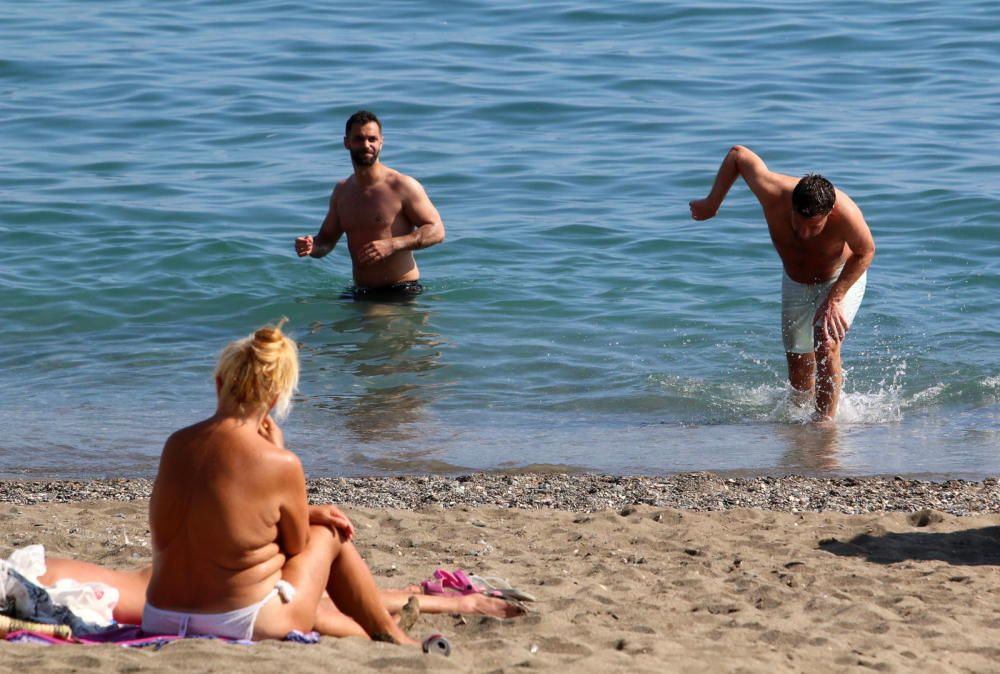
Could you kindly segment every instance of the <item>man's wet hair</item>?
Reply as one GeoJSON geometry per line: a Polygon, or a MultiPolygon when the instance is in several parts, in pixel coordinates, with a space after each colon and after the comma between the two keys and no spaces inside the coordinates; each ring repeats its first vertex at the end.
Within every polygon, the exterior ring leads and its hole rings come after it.
{"type": "Polygon", "coordinates": [[[802,216],[809,218],[827,214],[832,211],[836,198],[834,186],[823,175],[813,174],[808,174],[801,179],[795,187],[792,194],[792,202],[794,210],[802,216]]]}
{"type": "Polygon", "coordinates": [[[356,112],[347,120],[345,128],[345,137],[350,135],[351,128],[356,124],[362,126],[370,122],[374,122],[378,125],[380,132],[382,129],[382,125],[375,113],[365,110],[360,110],[356,112]]]}

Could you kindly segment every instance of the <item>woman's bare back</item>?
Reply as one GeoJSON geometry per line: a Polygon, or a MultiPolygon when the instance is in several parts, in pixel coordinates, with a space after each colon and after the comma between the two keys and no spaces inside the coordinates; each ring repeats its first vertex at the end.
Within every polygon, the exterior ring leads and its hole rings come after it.
{"type": "Polygon", "coordinates": [[[283,504],[289,495],[282,490],[286,480],[276,479],[285,472],[291,453],[268,442],[249,423],[227,418],[213,418],[175,432],[165,445],[150,504],[150,524],[155,564],[147,595],[149,602],[158,608],[196,612],[220,612],[248,606],[264,597],[280,578],[286,556],[281,549],[279,530],[283,504]]]}

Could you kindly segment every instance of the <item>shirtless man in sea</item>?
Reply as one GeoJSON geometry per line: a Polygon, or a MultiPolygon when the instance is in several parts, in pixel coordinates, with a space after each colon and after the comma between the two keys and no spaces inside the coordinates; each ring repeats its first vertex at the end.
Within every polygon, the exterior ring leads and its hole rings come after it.
{"type": "Polygon", "coordinates": [[[782,330],[790,382],[800,401],[815,395],[815,421],[833,420],[837,410],[842,383],[841,346],[861,303],[866,288],[866,274],[875,253],[875,245],[869,228],[860,209],[849,197],[820,175],[808,175],[800,179],[770,171],[760,157],[745,147],[735,146],[726,154],[708,197],[689,202],[693,220],[706,220],[714,217],[737,177],[742,177],[761,204],[773,244],[783,263],[782,300],[782,330]]]}
{"type": "Polygon", "coordinates": [[[411,297],[421,292],[420,274],[412,252],[444,241],[445,231],[441,217],[418,181],[380,163],[383,140],[381,123],[374,113],[358,110],[346,123],[344,146],[349,151],[354,171],[352,175],[336,184],[330,199],[328,212],[316,237],[306,235],[295,239],[295,249],[299,257],[323,258],[335,247],[342,234],[346,234],[355,285],[351,293],[357,299],[387,299],[411,297]]]}

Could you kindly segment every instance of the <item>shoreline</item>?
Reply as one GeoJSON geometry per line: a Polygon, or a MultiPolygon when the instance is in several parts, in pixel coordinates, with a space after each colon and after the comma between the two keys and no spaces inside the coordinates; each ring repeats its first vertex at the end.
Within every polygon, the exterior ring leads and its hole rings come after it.
{"type": "MultiPolygon", "coordinates": [[[[509,473],[476,473],[454,477],[430,476],[319,478],[308,480],[308,496],[312,503],[331,503],[358,508],[414,510],[432,508],[492,507],[514,509],[593,512],[643,506],[664,507],[695,511],[722,511],[747,508],[773,512],[834,512],[853,515],[880,512],[908,512],[934,510],[958,516],[979,515],[1000,512],[1000,480],[991,477],[980,481],[951,480],[935,482],[897,477],[855,477],[821,478],[795,476],[728,477],[704,471],[656,477],[591,474],[509,473]]],[[[0,503],[23,505],[91,501],[136,501],[150,498],[152,479],[120,479],[88,480],[0,480],[0,503]]]]}

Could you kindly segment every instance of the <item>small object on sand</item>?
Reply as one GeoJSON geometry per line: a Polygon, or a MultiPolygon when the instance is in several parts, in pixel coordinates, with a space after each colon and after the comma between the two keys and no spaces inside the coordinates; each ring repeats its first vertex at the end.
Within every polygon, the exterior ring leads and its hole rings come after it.
{"type": "Polygon", "coordinates": [[[438,654],[446,657],[450,656],[451,648],[450,643],[447,638],[440,634],[432,634],[423,641],[422,649],[424,653],[433,654],[438,654]]]}
{"type": "Polygon", "coordinates": [[[419,599],[413,594],[400,611],[399,626],[403,631],[409,631],[415,624],[420,614],[419,599]]]}
{"type": "Polygon", "coordinates": [[[28,631],[47,635],[68,640],[72,638],[72,633],[70,627],[66,625],[61,625],[44,624],[12,618],[5,615],[0,615],[0,636],[5,636],[10,633],[18,631],[28,631]]]}

